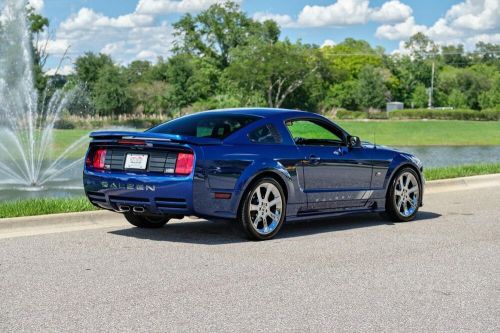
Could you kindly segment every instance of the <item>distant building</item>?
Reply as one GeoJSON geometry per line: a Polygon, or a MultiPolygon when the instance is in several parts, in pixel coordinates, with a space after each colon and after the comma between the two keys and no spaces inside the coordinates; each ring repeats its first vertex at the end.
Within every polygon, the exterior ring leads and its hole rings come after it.
{"type": "Polygon", "coordinates": [[[386,111],[388,112],[396,110],[400,110],[404,109],[404,103],[400,102],[388,102],[386,105],[386,111]]]}

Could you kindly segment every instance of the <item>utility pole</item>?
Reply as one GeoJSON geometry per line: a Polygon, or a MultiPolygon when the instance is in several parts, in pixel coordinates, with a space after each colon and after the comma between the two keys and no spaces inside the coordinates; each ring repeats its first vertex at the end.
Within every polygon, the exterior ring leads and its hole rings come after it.
{"type": "Polygon", "coordinates": [[[429,92],[428,109],[432,108],[433,100],[433,93],[434,83],[435,65],[435,61],[433,58],[432,63],[432,67],[431,82],[431,86],[429,92]]]}

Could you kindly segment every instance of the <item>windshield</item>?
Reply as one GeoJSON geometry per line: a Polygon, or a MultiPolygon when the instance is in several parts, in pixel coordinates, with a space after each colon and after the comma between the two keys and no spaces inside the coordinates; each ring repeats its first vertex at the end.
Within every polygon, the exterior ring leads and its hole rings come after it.
{"type": "Polygon", "coordinates": [[[259,117],[247,115],[224,114],[218,113],[200,113],[186,116],[172,120],[148,130],[148,132],[189,136],[203,138],[214,138],[223,139],[260,118],[259,117]]]}

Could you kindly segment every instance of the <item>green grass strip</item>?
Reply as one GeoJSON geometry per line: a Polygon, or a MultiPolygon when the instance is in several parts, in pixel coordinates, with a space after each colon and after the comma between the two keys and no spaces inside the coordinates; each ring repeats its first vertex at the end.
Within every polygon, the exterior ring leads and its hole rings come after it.
{"type": "Polygon", "coordinates": [[[32,199],[6,202],[0,203],[0,218],[42,215],[73,212],[80,212],[96,210],[96,207],[91,204],[86,197],[77,197],[75,198],[52,198],[32,199]]]}
{"type": "Polygon", "coordinates": [[[493,164],[479,164],[458,166],[444,167],[424,169],[424,174],[427,181],[433,180],[446,179],[478,175],[493,174],[500,173],[500,163],[493,164]]]}

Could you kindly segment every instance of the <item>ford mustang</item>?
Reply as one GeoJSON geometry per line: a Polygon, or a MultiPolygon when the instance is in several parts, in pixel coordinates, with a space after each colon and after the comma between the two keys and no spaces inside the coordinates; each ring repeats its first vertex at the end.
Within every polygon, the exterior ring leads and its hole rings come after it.
{"type": "Polygon", "coordinates": [[[286,221],[309,220],[353,213],[378,212],[393,221],[411,221],[422,204],[424,179],[422,162],[413,155],[362,141],[331,121],[319,115],[308,112],[288,110],[245,108],[202,112],[181,117],[159,125],[143,132],[117,131],[103,131],[90,133],[92,139],[86,156],[84,170],[84,186],[87,197],[96,206],[123,214],[132,225],[144,228],[156,228],[164,226],[170,219],[193,215],[207,219],[232,221],[249,239],[264,240],[274,237],[286,221]]]}

